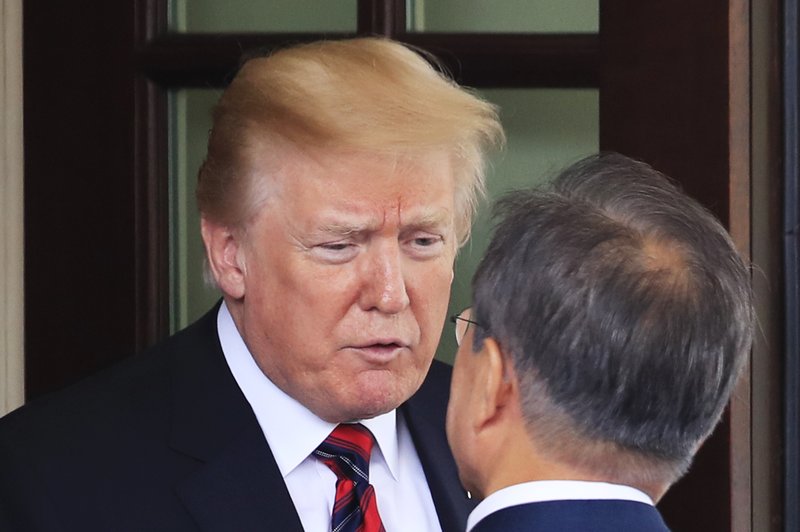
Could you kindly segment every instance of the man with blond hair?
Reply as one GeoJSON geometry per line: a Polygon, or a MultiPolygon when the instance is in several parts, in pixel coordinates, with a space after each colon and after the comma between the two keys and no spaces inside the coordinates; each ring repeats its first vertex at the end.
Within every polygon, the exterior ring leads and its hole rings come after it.
{"type": "Polygon", "coordinates": [[[580,160],[543,189],[516,192],[497,206],[498,226],[473,279],[473,308],[455,318],[460,346],[456,359],[446,428],[464,485],[484,499],[470,515],[467,529],[473,532],[553,531],[570,532],[662,532],[668,529],[653,504],[686,471],[696,451],[718,422],[749,351],[754,323],[748,271],[723,227],[709,213],[651,167],[614,153],[580,160]]]}
{"type": "Polygon", "coordinates": [[[215,108],[207,158],[200,171],[197,192],[209,274],[220,289],[223,301],[195,324],[147,352],[63,394],[26,407],[0,422],[0,530],[319,530],[462,530],[470,507],[446,443],[443,425],[450,369],[432,360],[445,318],[456,250],[467,238],[476,200],[482,189],[485,150],[503,139],[494,108],[442,76],[414,51],[388,40],[372,38],[302,44],[245,62],[215,108]]]}

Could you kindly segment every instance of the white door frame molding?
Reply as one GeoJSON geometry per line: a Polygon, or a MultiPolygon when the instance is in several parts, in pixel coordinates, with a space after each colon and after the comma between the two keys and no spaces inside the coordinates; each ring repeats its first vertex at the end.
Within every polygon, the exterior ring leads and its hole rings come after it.
{"type": "Polygon", "coordinates": [[[23,321],[24,315],[23,266],[23,169],[22,14],[22,0],[2,0],[0,11],[0,107],[0,416],[24,403],[24,336],[23,321]]]}

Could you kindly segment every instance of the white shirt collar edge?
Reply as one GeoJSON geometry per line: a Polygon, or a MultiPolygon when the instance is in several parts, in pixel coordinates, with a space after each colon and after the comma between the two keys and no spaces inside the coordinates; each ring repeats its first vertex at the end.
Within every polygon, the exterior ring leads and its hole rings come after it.
{"type": "Polygon", "coordinates": [[[509,486],[491,494],[482,501],[478,505],[469,515],[467,523],[467,532],[471,530],[477,523],[492,513],[508,507],[535,502],[542,502],[560,500],[623,500],[643,503],[653,506],[653,501],[643,492],[632,487],[602,482],[576,481],[549,481],[533,481],[509,486]]]}

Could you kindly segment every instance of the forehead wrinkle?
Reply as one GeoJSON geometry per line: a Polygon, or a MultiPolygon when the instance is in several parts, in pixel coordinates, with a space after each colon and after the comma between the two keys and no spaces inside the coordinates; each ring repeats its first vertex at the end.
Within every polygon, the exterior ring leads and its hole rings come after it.
{"type": "Polygon", "coordinates": [[[364,213],[363,218],[351,211],[344,211],[339,213],[333,212],[328,216],[323,216],[318,228],[326,232],[347,233],[375,230],[386,225],[390,220],[392,211],[400,226],[438,226],[452,222],[452,213],[449,209],[442,207],[431,207],[427,205],[413,206],[407,209],[403,206],[402,201],[398,200],[388,207],[379,209],[380,214],[376,216],[364,213]]]}

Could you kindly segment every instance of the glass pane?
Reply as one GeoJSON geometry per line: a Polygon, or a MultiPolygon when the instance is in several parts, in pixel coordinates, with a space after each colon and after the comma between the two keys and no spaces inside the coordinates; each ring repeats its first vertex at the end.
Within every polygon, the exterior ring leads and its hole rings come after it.
{"type": "MultiPolygon", "coordinates": [[[[598,150],[598,94],[596,90],[505,89],[482,91],[483,96],[501,106],[501,118],[507,133],[507,150],[493,161],[487,180],[490,198],[495,198],[511,190],[540,183],[574,160],[598,150]]],[[[204,257],[194,196],[194,188],[197,171],[205,155],[207,136],[211,122],[210,111],[219,95],[218,90],[177,90],[172,99],[171,155],[172,293],[171,322],[174,330],[183,327],[207,311],[219,297],[218,292],[204,285],[202,272],[204,257]]],[[[456,262],[451,307],[452,314],[469,305],[471,298],[470,287],[472,274],[488,242],[490,231],[488,201],[482,207],[476,220],[470,242],[462,249],[456,262]]],[[[441,359],[451,361],[456,350],[452,326],[447,323],[438,354],[441,359]]]]}
{"type": "Polygon", "coordinates": [[[409,0],[407,18],[408,31],[417,32],[467,32],[558,33],[597,33],[599,25],[599,0],[499,0],[495,1],[479,0],[409,0]]]}
{"type": "Polygon", "coordinates": [[[169,19],[170,29],[177,32],[355,32],[357,25],[357,0],[272,0],[268,1],[250,0],[171,0],[170,5],[169,19]]]}
{"type": "MultiPolygon", "coordinates": [[[[487,174],[488,201],[481,205],[474,223],[470,241],[462,248],[456,261],[449,314],[454,314],[471,304],[471,280],[478,263],[486,248],[491,234],[490,207],[491,201],[511,190],[528,187],[544,182],[567,165],[585,155],[597,152],[599,148],[599,92],[594,89],[498,89],[480,91],[485,98],[500,106],[501,118],[507,137],[506,150],[495,159],[487,174]]],[[[447,322],[436,357],[452,363],[457,349],[451,323],[447,322]]]]}
{"type": "Polygon", "coordinates": [[[211,112],[222,91],[215,90],[190,89],[175,91],[171,96],[170,152],[170,289],[171,294],[170,323],[172,332],[181,329],[205,313],[220,297],[218,290],[206,284],[203,278],[205,255],[200,233],[200,223],[194,195],[197,173],[205,157],[208,133],[211,127],[211,112]]]}

